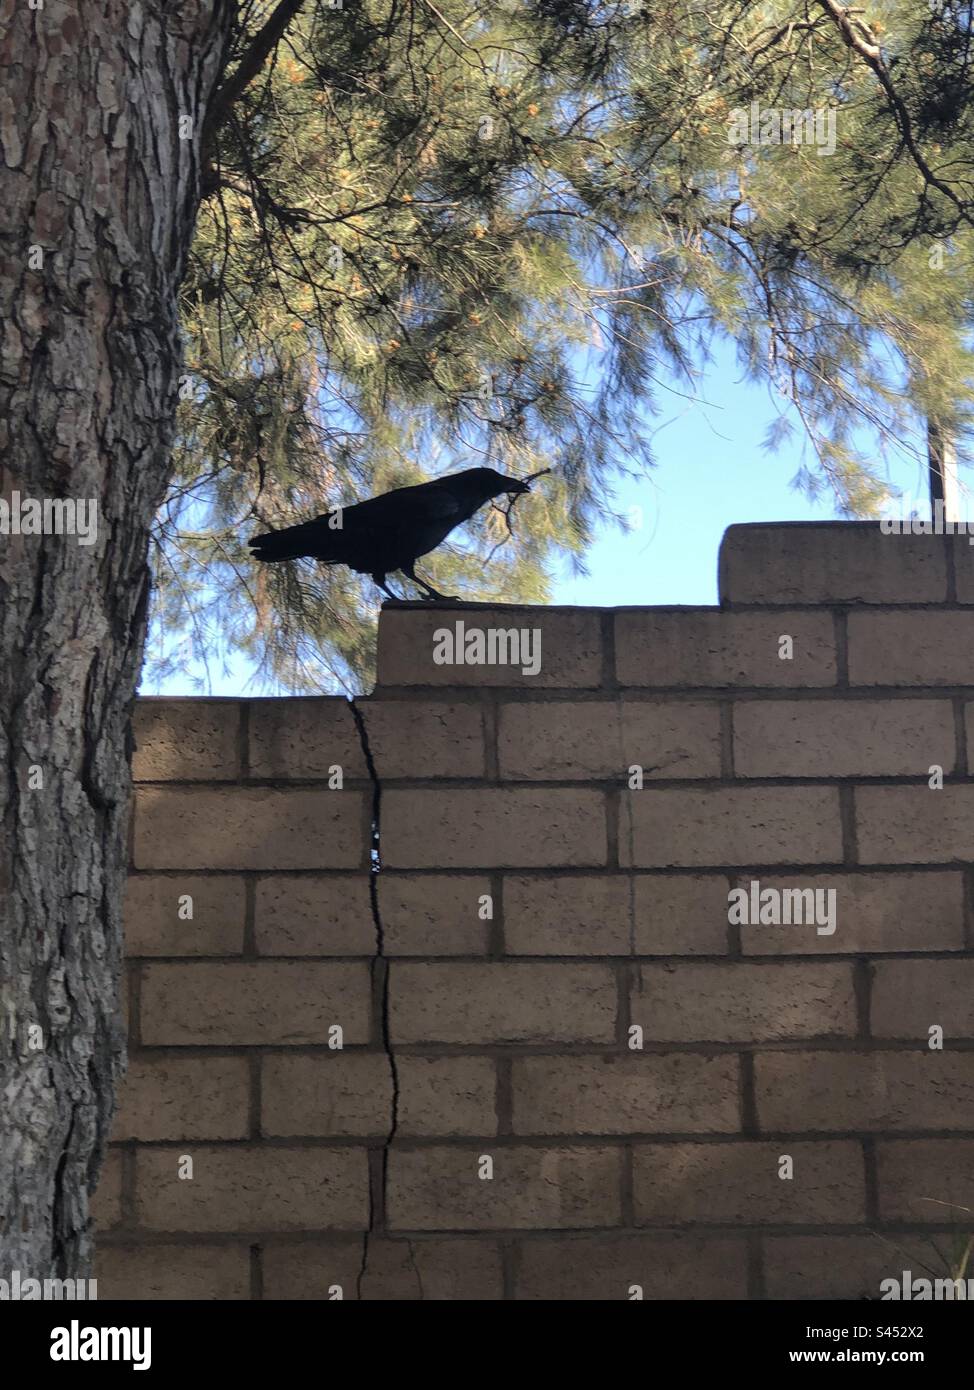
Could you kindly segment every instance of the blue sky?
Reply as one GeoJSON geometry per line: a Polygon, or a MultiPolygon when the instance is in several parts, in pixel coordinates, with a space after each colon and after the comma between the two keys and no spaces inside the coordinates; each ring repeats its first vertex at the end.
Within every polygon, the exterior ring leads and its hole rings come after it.
{"type": "MultiPolygon", "coordinates": [[[[773,455],[762,449],[762,440],[776,410],[767,388],[742,381],[731,344],[718,344],[714,363],[700,387],[701,403],[660,392],[653,445],[656,465],[649,481],[627,484],[618,491],[620,509],[635,505],[642,510],[642,526],[631,534],[605,533],[590,550],[587,562],[591,575],[580,580],[565,576],[552,594],[555,603],[603,606],[626,604],[715,604],[717,600],[717,556],[725,528],[735,523],[838,519],[831,492],[826,491],[813,502],[790,485],[802,461],[800,433],[773,455]]],[[[892,463],[889,482],[922,508],[926,490],[925,474],[917,464],[901,460],[892,463]]]]}
{"type": "MultiPolygon", "coordinates": [[[[802,460],[800,432],[774,455],[763,451],[762,440],[776,409],[766,387],[743,382],[732,343],[717,343],[714,361],[699,387],[700,401],[660,390],[653,422],[655,467],[648,480],[622,482],[614,502],[620,512],[638,506],[640,521],[629,535],[610,527],[598,536],[587,557],[588,577],[574,577],[566,570],[553,587],[552,603],[595,606],[717,603],[717,554],[724,530],[732,523],[832,519],[838,516],[829,491],[813,502],[790,485],[802,460]]],[[[244,692],[251,671],[243,659],[233,659],[225,676],[214,666],[209,689],[202,692],[182,675],[155,685],[143,684],[141,693],[239,695],[244,692]]],[[[921,507],[927,482],[920,466],[901,459],[894,463],[889,482],[921,507]]]]}

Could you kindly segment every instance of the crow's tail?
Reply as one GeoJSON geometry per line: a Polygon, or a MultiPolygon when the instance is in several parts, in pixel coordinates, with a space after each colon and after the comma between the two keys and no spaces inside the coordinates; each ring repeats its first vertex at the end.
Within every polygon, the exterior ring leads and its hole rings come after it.
{"type": "Polygon", "coordinates": [[[292,527],[259,535],[249,539],[248,544],[251,548],[252,557],[260,561],[274,562],[290,560],[314,554],[313,542],[314,536],[306,522],[292,527]]]}

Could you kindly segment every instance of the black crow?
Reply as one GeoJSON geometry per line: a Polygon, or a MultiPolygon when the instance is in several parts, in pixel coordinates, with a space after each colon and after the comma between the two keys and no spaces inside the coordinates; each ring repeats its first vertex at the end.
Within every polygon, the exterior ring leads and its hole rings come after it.
{"type": "Polygon", "coordinates": [[[431,599],[446,599],[413,571],[416,559],[432,551],[461,523],[469,519],[486,501],[503,494],[519,495],[530,490],[527,482],[507,477],[485,466],[454,473],[419,485],[400,488],[317,517],[305,523],[253,537],[248,541],[256,560],[275,562],[309,556],[325,564],[344,564],[359,573],[369,574],[376,584],[392,598],[396,598],[385,582],[387,574],[398,570],[422,588],[431,599]]]}

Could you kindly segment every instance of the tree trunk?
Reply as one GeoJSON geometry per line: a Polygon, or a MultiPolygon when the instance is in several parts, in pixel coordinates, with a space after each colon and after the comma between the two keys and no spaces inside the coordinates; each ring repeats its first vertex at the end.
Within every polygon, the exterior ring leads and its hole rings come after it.
{"type": "Polygon", "coordinates": [[[123,1053],[118,1001],[129,792],[128,726],[142,654],[148,597],[147,534],[166,484],[179,369],[176,297],[198,205],[199,132],[222,69],[236,7],[227,0],[41,0],[0,0],[0,332],[0,498],[78,499],[97,504],[97,539],[87,546],[75,535],[0,534],[0,1197],[0,1278],[85,1276],[91,1256],[89,1204],[106,1144],[123,1053]]]}
{"type": "Polygon", "coordinates": [[[959,521],[959,490],[955,447],[950,436],[935,419],[927,418],[927,431],[928,476],[932,516],[938,501],[942,503],[945,520],[959,521]]]}

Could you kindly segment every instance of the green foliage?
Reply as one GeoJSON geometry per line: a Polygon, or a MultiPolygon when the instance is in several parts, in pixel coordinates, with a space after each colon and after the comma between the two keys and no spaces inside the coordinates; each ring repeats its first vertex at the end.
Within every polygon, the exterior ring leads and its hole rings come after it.
{"type": "Polygon", "coordinates": [[[841,509],[867,515],[885,498],[885,451],[904,447],[918,414],[934,417],[964,446],[970,377],[972,138],[970,5],[893,0],[849,21],[830,3],[552,0],[363,0],[335,8],[314,0],[298,9],[252,80],[235,84],[276,5],[245,5],[218,123],[207,132],[204,198],[182,298],[190,392],[181,403],[176,472],[156,543],[155,677],[202,654],[245,650],[271,685],[303,691],[367,678],[376,601],[369,581],[309,564],[255,567],[244,554],[246,535],[449,469],[483,463],[516,475],[554,469],[515,510],[515,536],[484,560],[506,533],[503,516],[491,510],[427,563],[434,585],[474,598],[544,601],[554,562],[567,554],[580,567],[596,521],[612,513],[612,478],[651,466],[645,431],[661,375],[674,373],[694,390],[716,336],[731,336],[749,376],[769,381],[779,402],[767,442],[799,427],[810,445],[804,487],[830,486],[841,509]],[[746,144],[730,139],[736,110],[834,110],[836,143],[828,156],[812,144],[746,144]]]}

